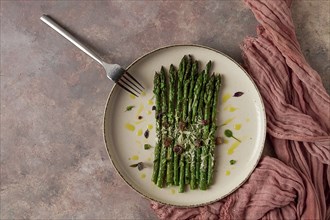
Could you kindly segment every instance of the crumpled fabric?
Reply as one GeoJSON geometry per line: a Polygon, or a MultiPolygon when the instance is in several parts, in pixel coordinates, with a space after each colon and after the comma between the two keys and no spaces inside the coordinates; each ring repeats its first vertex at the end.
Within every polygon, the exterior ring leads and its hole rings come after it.
{"type": "Polygon", "coordinates": [[[222,200],[209,205],[193,208],[182,208],[151,202],[151,206],[160,219],[283,219],[330,219],[330,98],[322,84],[319,74],[309,66],[303,55],[296,37],[290,9],[291,0],[243,0],[252,11],[260,24],[257,28],[257,37],[246,37],[241,47],[245,67],[257,86],[263,98],[267,119],[267,133],[277,158],[267,156],[261,159],[258,165],[247,181],[237,190],[222,200]]]}

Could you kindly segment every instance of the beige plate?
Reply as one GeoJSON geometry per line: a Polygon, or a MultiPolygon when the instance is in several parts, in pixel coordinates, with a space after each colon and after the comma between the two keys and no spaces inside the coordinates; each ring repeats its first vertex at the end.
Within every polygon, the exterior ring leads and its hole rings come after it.
{"type": "Polygon", "coordinates": [[[256,166],[263,150],[266,131],[266,123],[264,107],[261,97],[254,83],[248,75],[236,62],[226,55],[210,48],[196,45],[175,45],[156,50],[140,58],[129,66],[129,70],[146,88],[146,93],[138,98],[134,98],[116,85],[111,92],[106,106],[104,122],[104,136],[108,153],[115,167],[120,175],[131,187],[144,196],[162,203],[186,207],[191,206],[196,206],[216,201],[228,195],[238,188],[249,176],[256,166]],[[223,80],[217,115],[218,125],[225,124],[218,129],[217,135],[224,137],[224,129],[230,129],[242,142],[240,143],[231,138],[225,138],[224,143],[216,148],[216,160],[214,182],[207,191],[187,189],[186,193],[178,193],[178,187],[168,187],[161,189],[154,185],[151,179],[153,156],[153,149],[144,150],[143,144],[148,143],[155,147],[155,118],[152,110],[153,102],[153,79],[155,71],[159,71],[162,65],[168,68],[172,63],[178,67],[181,58],[187,54],[191,54],[195,59],[200,60],[203,67],[210,59],[214,64],[211,72],[221,73],[223,80]],[[141,172],[136,168],[131,168],[130,165],[142,161],[146,166],[141,172]],[[142,134],[147,130],[149,125],[150,134],[148,140],[142,134]],[[234,92],[245,92],[241,97],[233,97],[234,92]],[[131,105],[136,106],[130,111],[125,112],[126,107],[131,105]],[[126,128],[128,123],[135,127],[133,131],[126,128]],[[236,164],[230,166],[229,160],[237,160],[236,164]],[[138,120],[138,116],[142,116],[143,120],[138,120]]]}

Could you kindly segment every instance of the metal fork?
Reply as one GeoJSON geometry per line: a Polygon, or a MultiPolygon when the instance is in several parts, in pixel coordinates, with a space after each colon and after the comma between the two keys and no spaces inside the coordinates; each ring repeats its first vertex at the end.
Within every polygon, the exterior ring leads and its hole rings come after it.
{"type": "Polygon", "coordinates": [[[42,15],[40,18],[41,20],[52,28],[72,43],[99,63],[103,66],[107,74],[107,77],[113,81],[127,91],[137,97],[145,89],[134,77],[118,64],[111,64],[107,63],[100,58],[97,54],[73,36],[51,18],[47,15],[42,15]]]}

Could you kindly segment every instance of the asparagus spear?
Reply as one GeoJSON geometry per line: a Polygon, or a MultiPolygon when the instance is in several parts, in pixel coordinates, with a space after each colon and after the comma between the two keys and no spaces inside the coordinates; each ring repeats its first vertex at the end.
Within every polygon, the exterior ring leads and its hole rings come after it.
{"type": "MultiPolygon", "coordinates": [[[[192,79],[192,75],[191,70],[193,61],[191,55],[189,55],[187,64],[186,68],[184,86],[184,92],[183,101],[184,99],[183,106],[183,121],[185,124],[185,128],[188,128],[189,124],[188,125],[189,117],[189,110],[188,112],[189,106],[189,100],[188,102],[189,96],[189,90],[192,79]]],[[[185,162],[185,168],[184,172],[185,176],[185,180],[184,183],[187,184],[190,182],[190,155],[188,155],[189,149],[190,151],[190,146],[188,141],[185,141],[185,152],[184,156],[185,162]]],[[[184,136],[185,140],[187,138],[185,134],[184,136]]],[[[184,170],[180,170],[181,173],[184,170]]]]}
{"type": "Polygon", "coordinates": [[[209,150],[208,165],[207,185],[209,186],[211,183],[213,178],[214,168],[214,164],[215,160],[214,156],[215,146],[215,133],[217,128],[216,121],[216,112],[219,94],[220,89],[221,85],[221,75],[217,75],[219,76],[216,76],[215,87],[213,102],[212,107],[211,123],[210,140],[211,142],[209,150]]]}
{"type": "Polygon", "coordinates": [[[212,104],[212,100],[214,96],[214,81],[215,77],[213,76],[212,76],[207,85],[207,89],[204,95],[204,99],[205,107],[203,125],[204,125],[203,130],[203,144],[201,158],[200,173],[199,186],[201,190],[206,190],[207,186],[207,173],[208,157],[209,149],[208,144],[209,146],[209,140],[210,122],[212,110],[211,108],[212,104]]]}
{"type": "MultiPolygon", "coordinates": [[[[181,182],[183,183],[181,184],[188,184],[190,181],[190,159],[188,154],[190,146],[189,145],[188,141],[185,141],[184,147],[185,151],[184,155],[180,156],[185,160],[184,167],[184,171],[182,168],[180,171],[180,176],[182,175],[181,173],[184,172],[184,176],[185,180],[181,182]]],[[[186,80],[184,83],[184,95],[183,99],[186,101],[184,101],[183,112],[183,117],[184,129],[182,130],[186,130],[188,127],[188,95],[189,90],[190,78],[186,78],[186,80]]],[[[187,138],[185,134],[184,137],[185,140],[187,138]]],[[[180,188],[184,187],[180,185],[180,188]]]]}
{"type": "Polygon", "coordinates": [[[185,166],[185,158],[183,154],[181,154],[180,159],[180,167],[179,182],[179,193],[180,193],[184,192],[185,180],[185,171],[184,173],[185,169],[184,170],[185,166]]]}
{"type": "Polygon", "coordinates": [[[208,74],[210,74],[210,69],[212,65],[212,63],[213,62],[209,61],[206,66],[206,74],[210,75],[208,74]]]}
{"type": "MultiPolygon", "coordinates": [[[[203,78],[199,78],[197,73],[198,69],[198,63],[199,62],[195,61],[192,67],[191,75],[191,79],[189,91],[188,112],[188,123],[190,123],[189,127],[191,128],[193,133],[195,134],[196,132],[195,121],[196,123],[195,116],[194,118],[192,112],[194,101],[195,101],[195,103],[196,107],[198,103],[198,99],[196,98],[196,102],[194,97],[197,97],[200,90],[200,86],[201,82],[203,78]],[[199,88],[194,88],[196,84],[199,88]],[[194,92],[195,90],[195,94],[194,96],[194,92]]],[[[190,175],[190,189],[196,189],[196,148],[193,144],[193,149],[189,151],[190,153],[190,166],[185,167],[189,167],[190,175]]]]}
{"type": "MultiPolygon", "coordinates": [[[[198,119],[201,120],[204,118],[204,107],[205,109],[204,102],[204,94],[206,89],[206,85],[209,79],[209,72],[211,65],[211,61],[209,61],[206,66],[206,70],[205,70],[202,72],[203,76],[202,88],[200,94],[199,94],[198,113],[198,119]]],[[[200,180],[200,174],[201,156],[201,151],[202,151],[201,147],[200,147],[196,149],[196,179],[199,180],[200,180]]],[[[201,142],[202,136],[202,131],[198,136],[199,141],[201,142]]],[[[193,113],[194,115],[194,112],[193,113]]]]}
{"type": "MultiPolygon", "coordinates": [[[[196,134],[198,134],[199,130],[197,126],[196,126],[198,114],[199,104],[199,99],[201,91],[203,87],[203,83],[204,75],[205,71],[203,71],[198,77],[194,87],[193,97],[191,114],[192,127],[193,125],[196,134]]],[[[198,157],[197,153],[199,145],[197,147],[195,143],[195,150],[192,156],[194,162],[192,163],[191,164],[191,174],[192,178],[190,184],[191,189],[195,189],[196,187],[196,180],[198,179],[197,172],[198,157]]],[[[196,143],[199,140],[195,140],[196,143]]]]}
{"type": "MultiPolygon", "coordinates": [[[[183,90],[182,107],[182,116],[179,123],[180,123],[180,133],[184,140],[185,136],[183,132],[187,127],[188,106],[189,85],[190,83],[190,73],[192,58],[189,54],[188,59],[186,64],[184,80],[182,83],[183,90]]],[[[185,143],[181,143],[184,147],[185,152],[180,156],[180,171],[179,188],[179,192],[184,192],[184,189],[185,183],[189,181],[189,172],[187,168],[189,162],[189,158],[187,157],[187,153],[189,146],[185,143]]]]}
{"type": "Polygon", "coordinates": [[[184,79],[183,86],[183,96],[182,111],[183,109],[182,116],[183,120],[186,124],[188,117],[188,103],[189,89],[191,78],[191,68],[192,58],[189,54],[188,59],[188,61],[186,66],[184,79]]]}
{"type": "Polygon", "coordinates": [[[198,76],[194,90],[192,108],[191,118],[196,121],[197,114],[199,109],[199,100],[200,94],[203,88],[203,84],[204,80],[205,71],[201,71],[203,72],[198,76]]]}
{"type": "Polygon", "coordinates": [[[167,106],[167,91],[166,74],[165,69],[162,65],[160,75],[160,80],[161,100],[161,108],[162,112],[161,116],[162,124],[161,130],[162,134],[162,143],[160,159],[160,164],[158,176],[157,181],[157,186],[159,187],[163,187],[167,159],[166,158],[167,149],[168,145],[166,142],[167,142],[168,134],[168,130],[167,113],[168,115],[167,106]]]}
{"type": "MultiPolygon", "coordinates": [[[[199,94],[198,113],[198,120],[200,120],[201,121],[204,117],[204,109],[205,105],[204,100],[204,94],[206,89],[206,85],[209,79],[209,71],[211,67],[211,61],[209,61],[206,66],[206,70],[205,70],[202,72],[203,76],[202,88],[200,94],[199,94]]],[[[198,147],[196,150],[196,178],[199,182],[200,178],[200,174],[201,156],[202,151],[201,147],[198,147]]],[[[198,142],[202,143],[202,132],[200,132],[197,138],[198,138],[198,142]]]]}
{"type": "Polygon", "coordinates": [[[193,66],[192,64],[191,77],[191,81],[189,91],[188,109],[188,116],[189,118],[188,122],[192,121],[193,119],[192,112],[194,97],[194,93],[195,85],[198,79],[198,61],[194,61],[193,66]]]}
{"type": "Polygon", "coordinates": [[[191,69],[193,60],[192,61],[192,56],[190,55],[188,55],[188,57],[185,69],[184,80],[185,81],[190,78],[191,72],[190,73],[191,69]]]}
{"type": "MultiPolygon", "coordinates": [[[[192,64],[189,83],[189,91],[187,91],[188,95],[187,100],[187,115],[186,119],[187,123],[187,127],[189,127],[191,131],[189,136],[193,136],[195,135],[196,131],[196,129],[194,125],[194,118],[192,115],[192,111],[194,99],[194,97],[199,96],[195,94],[194,93],[195,86],[197,79],[198,81],[198,61],[193,61],[192,64]]],[[[189,137],[187,142],[189,143],[189,144],[186,150],[186,154],[185,175],[185,180],[186,184],[190,184],[190,188],[192,189],[196,189],[196,168],[195,170],[196,160],[195,162],[196,154],[194,144],[194,140],[190,137],[189,137]]],[[[198,98],[197,100],[196,105],[198,102],[198,98]]]]}
{"type": "Polygon", "coordinates": [[[160,82],[160,75],[156,72],[154,76],[154,88],[153,92],[155,96],[156,102],[156,109],[155,113],[156,121],[156,131],[157,139],[154,151],[154,159],[153,166],[152,181],[156,184],[157,182],[158,174],[159,170],[160,158],[160,152],[162,140],[161,137],[161,117],[158,117],[160,112],[161,112],[161,101],[160,82]]]}
{"type": "Polygon", "coordinates": [[[168,121],[170,126],[169,131],[169,135],[171,139],[171,146],[168,148],[167,153],[167,158],[168,160],[166,172],[166,183],[169,185],[173,184],[173,163],[174,165],[173,151],[175,135],[174,131],[175,121],[175,107],[176,87],[176,83],[177,73],[175,69],[174,65],[171,65],[169,71],[169,102],[168,121]]]}
{"type": "MultiPolygon", "coordinates": [[[[186,62],[187,57],[185,56],[184,56],[181,61],[179,67],[177,78],[178,79],[177,90],[177,104],[176,109],[175,120],[176,124],[175,125],[175,130],[177,134],[177,135],[175,139],[175,146],[176,146],[181,144],[179,140],[180,135],[180,131],[179,127],[182,116],[182,112],[183,92],[183,85],[182,87],[183,82],[186,65],[187,60],[186,62]]],[[[173,177],[174,181],[174,185],[179,185],[179,169],[180,165],[179,164],[180,156],[178,153],[174,153],[174,175],[173,177]]]]}
{"type": "Polygon", "coordinates": [[[179,96],[177,100],[177,107],[178,107],[180,111],[177,111],[177,117],[182,117],[182,110],[183,104],[182,106],[183,100],[183,94],[184,90],[183,83],[185,78],[186,66],[187,62],[187,58],[188,57],[184,56],[181,61],[179,66],[178,77],[178,96],[180,95],[181,97],[179,100],[179,96]]]}

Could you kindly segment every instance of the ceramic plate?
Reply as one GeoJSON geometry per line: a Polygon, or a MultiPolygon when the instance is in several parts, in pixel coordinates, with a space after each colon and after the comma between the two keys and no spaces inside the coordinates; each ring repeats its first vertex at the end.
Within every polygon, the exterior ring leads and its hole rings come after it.
{"type": "Polygon", "coordinates": [[[219,200],[237,189],[249,176],[256,166],[263,150],[266,131],[266,123],[264,107],[259,93],[254,83],[245,71],[233,60],[221,52],[201,46],[193,45],[175,45],[156,50],[140,58],[130,65],[128,69],[146,88],[145,94],[136,99],[116,85],[111,92],[106,106],[104,122],[104,134],[108,153],[115,167],[120,175],[131,187],[144,196],[158,202],[185,207],[202,205],[219,200]],[[212,71],[222,75],[223,82],[219,98],[218,113],[217,117],[218,125],[222,125],[217,131],[217,136],[224,137],[224,143],[216,147],[216,161],[214,177],[214,183],[205,191],[187,189],[185,193],[178,193],[178,186],[159,188],[151,181],[153,158],[153,149],[144,150],[145,142],[155,147],[155,117],[152,108],[154,104],[153,93],[153,80],[155,71],[159,71],[162,65],[168,68],[172,63],[178,67],[182,57],[190,53],[197,60],[201,61],[200,67],[204,67],[209,60],[213,61],[212,71]],[[241,142],[241,144],[232,138],[225,138],[224,129],[230,129],[241,142]],[[129,166],[138,162],[144,162],[145,168],[141,171],[129,166]],[[149,138],[144,138],[144,132],[149,129],[149,138]],[[237,92],[245,93],[239,97],[232,96],[237,92]],[[126,111],[126,106],[136,106],[130,111],[126,111]],[[236,164],[231,165],[229,160],[237,160],[236,164]],[[141,121],[137,118],[142,115],[141,121]]]}

